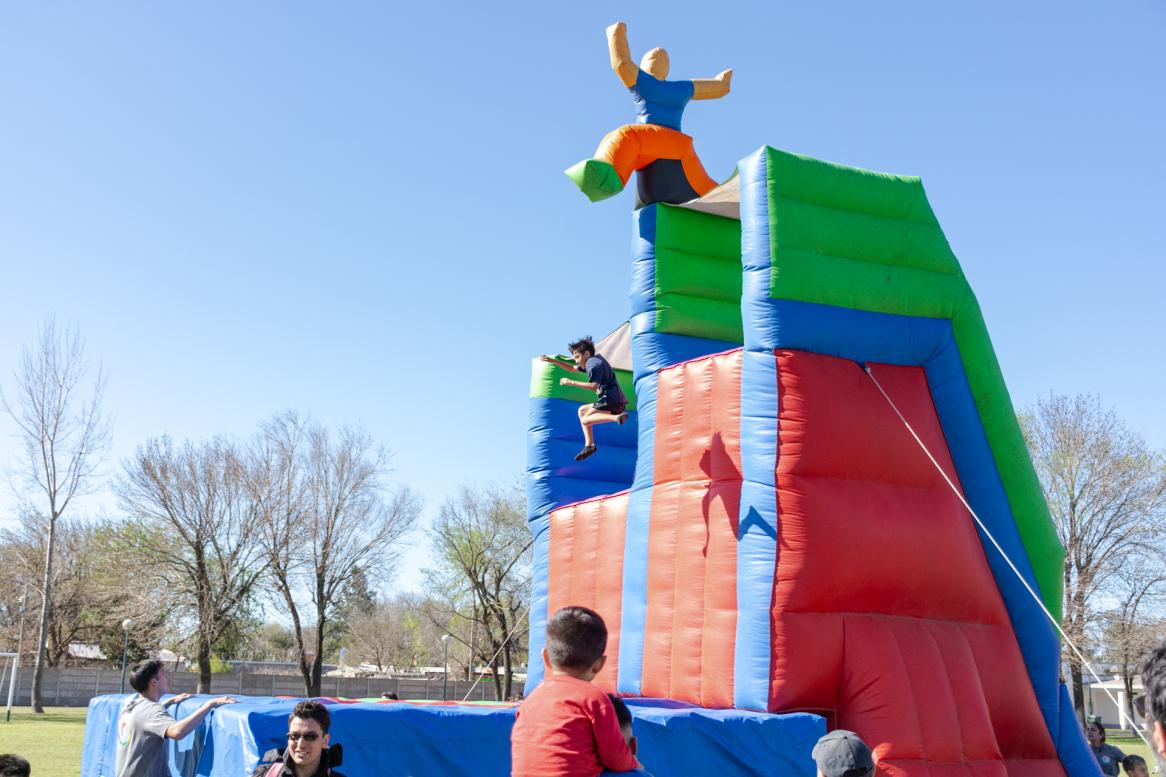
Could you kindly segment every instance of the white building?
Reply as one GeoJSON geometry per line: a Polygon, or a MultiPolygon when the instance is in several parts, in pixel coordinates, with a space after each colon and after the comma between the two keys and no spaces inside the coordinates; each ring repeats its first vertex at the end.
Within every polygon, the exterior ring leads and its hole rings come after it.
{"type": "MultiPolygon", "coordinates": [[[[1111,679],[1099,684],[1095,682],[1086,685],[1086,714],[1100,717],[1104,725],[1109,728],[1131,729],[1144,726],[1144,720],[1131,720],[1127,711],[1130,706],[1123,681],[1118,674],[1111,679]]],[[[1135,678],[1133,686],[1135,698],[1145,693],[1139,677],[1135,678]]]]}

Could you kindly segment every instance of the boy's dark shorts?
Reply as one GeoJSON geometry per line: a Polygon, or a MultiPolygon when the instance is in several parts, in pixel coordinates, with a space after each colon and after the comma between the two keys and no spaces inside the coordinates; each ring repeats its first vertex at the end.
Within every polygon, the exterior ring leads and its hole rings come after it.
{"type": "Polygon", "coordinates": [[[617,415],[622,413],[626,408],[628,403],[626,401],[618,403],[608,404],[593,403],[594,410],[602,412],[611,413],[617,415]]]}

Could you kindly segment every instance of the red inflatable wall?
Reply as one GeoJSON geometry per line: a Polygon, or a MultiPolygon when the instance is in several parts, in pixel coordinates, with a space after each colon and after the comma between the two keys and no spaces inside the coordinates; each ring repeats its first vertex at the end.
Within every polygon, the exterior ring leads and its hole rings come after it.
{"type": "Polygon", "coordinates": [[[603,618],[608,631],[607,662],[594,682],[606,692],[615,692],[618,665],[623,565],[628,494],[624,492],[608,497],[599,498],[563,507],[550,513],[550,530],[548,578],[548,615],[565,606],[584,606],[593,609],[603,618]]]}
{"type": "Polygon", "coordinates": [[[709,707],[732,707],[733,699],[734,653],[736,629],[736,575],[738,515],[741,489],[740,416],[741,350],[679,364],[659,373],[654,458],[654,484],[651,499],[642,693],[648,695],[675,698],[709,707]]]}
{"type": "MultiPolygon", "coordinates": [[[[829,717],[829,726],[856,730],[867,742],[884,743],[876,751],[884,774],[917,777],[949,775],[1052,777],[1064,774],[1038,707],[1005,609],[969,516],[860,367],[852,361],[795,351],[778,351],[779,451],[777,472],[779,531],[772,614],[772,674],[770,710],[815,710],[829,717]]],[[[954,482],[958,484],[922,368],[871,365],[875,375],[954,482]]]]}

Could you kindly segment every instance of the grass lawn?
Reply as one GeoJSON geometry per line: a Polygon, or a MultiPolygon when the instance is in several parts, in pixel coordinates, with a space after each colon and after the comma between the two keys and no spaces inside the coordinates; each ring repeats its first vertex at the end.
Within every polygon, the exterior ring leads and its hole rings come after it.
{"type": "Polygon", "coordinates": [[[0,707],[0,751],[19,754],[29,760],[34,777],[76,777],[80,771],[82,749],[87,709],[82,707],[49,707],[44,715],[35,715],[26,707],[13,707],[11,722],[4,723],[4,710],[0,707]]]}
{"type": "Polygon", "coordinates": [[[1149,766],[1152,775],[1154,772],[1156,763],[1149,750],[1141,739],[1137,737],[1121,736],[1107,732],[1106,743],[1115,746],[1127,755],[1139,755],[1144,758],[1149,766]]]}

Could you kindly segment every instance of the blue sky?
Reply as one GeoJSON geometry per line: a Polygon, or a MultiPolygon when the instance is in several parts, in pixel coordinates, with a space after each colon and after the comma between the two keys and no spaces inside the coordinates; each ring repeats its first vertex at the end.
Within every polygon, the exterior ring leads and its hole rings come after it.
{"type": "MultiPolygon", "coordinates": [[[[397,477],[425,495],[428,516],[457,484],[516,478],[523,468],[529,359],[583,333],[603,335],[627,317],[631,195],[591,205],[571,186],[561,170],[589,154],[606,131],[633,118],[630,99],[608,67],[603,29],[626,19],[634,55],[658,44],[670,49],[673,77],[706,77],[733,66],[733,93],[724,100],[691,105],[684,122],[712,176],[727,178],[737,160],[764,144],[857,166],[919,176],[979,298],[1015,403],[1024,407],[1046,392],[1095,392],[1155,446],[1166,447],[1164,332],[1166,190],[1165,5],[1145,0],[1127,3],[769,3],[763,4],[591,3],[467,4],[389,3],[9,4],[0,13],[0,380],[8,388],[19,351],[47,313],[77,324],[111,374],[107,407],[116,419],[108,471],[149,436],[247,435],[271,413],[293,407],[328,422],[361,420],[396,453],[397,477]]],[[[420,534],[397,579],[416,588],[426,556],[420,534]]],[[[19,452],[8,420],[0,418],[0,467],[19,452]]],[[[79,507],[88,512],[113,505],[100,492],[79,507]]],[[[0,522],[13,503],[0,495],[0,522]]]]}

